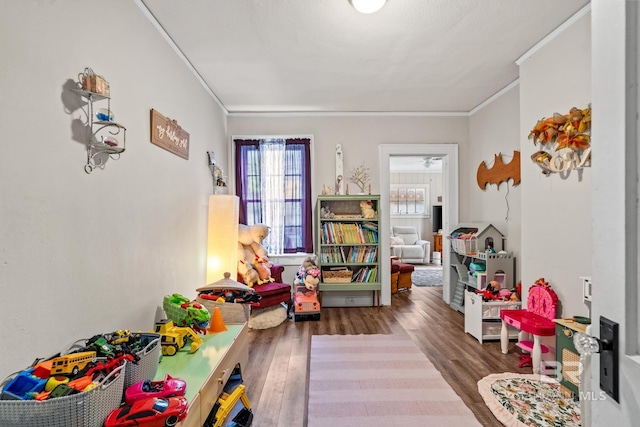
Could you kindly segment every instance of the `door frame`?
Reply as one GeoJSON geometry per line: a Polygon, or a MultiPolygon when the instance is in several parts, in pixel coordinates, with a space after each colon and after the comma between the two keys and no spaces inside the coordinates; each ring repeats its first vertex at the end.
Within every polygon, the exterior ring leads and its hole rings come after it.
{"type": "MultiPolygon", "coordinates": [[[[383,144],[379,145],[380,173],[380,204],[382,208],[390,205],[390,157],[395,156],[433,156],[442,157],[443,161],[443,236],[447,236],[455,225],[459,224],[459,169],[458,144],[383,144]]],[[[383,262],[390,258],[390,214],[389,209],[379,209],[379,236],[382,260],[381,265],[382,288],[381,295],[381,304],[390,306],[391,298],[391,289],[390,282],[391,270],[390,262],[383,262]]],[[[445,249],[447,243],[443,241],[443,251],[442,255],[443,269],[443,300],[449,305],[455,286],[450,285],[450,252],[445,249]]]]}

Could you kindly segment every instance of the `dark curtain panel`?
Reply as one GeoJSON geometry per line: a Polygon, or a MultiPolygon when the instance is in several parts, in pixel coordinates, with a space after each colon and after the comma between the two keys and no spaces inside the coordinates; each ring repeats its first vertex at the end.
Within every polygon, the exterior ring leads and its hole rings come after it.
{"type": "MultiPolygon", "coordinates": [[[[306,138],[291,138],[286,140],[285,165],[285,202],[284,253],[313,252],[313,244],[312,221],[310,140],[306,138]]],[[[247,224],[253,224],[262,222],[261,210],[259,140],[234,140],[236,157],[236,193],[240,199],[240,223],[247,224]]]]}
{"type": "Polygon", "coordinates": [[[289,209],[286,210],[287,224],[295,224],[296,220],[300,222],[300,227],[295,234],[298,239],[294,242],[288,242],[285,235],[285,253],[294,253],[299,252],[312,253],[313,249],[311,183],[310,139],[306,138],[295,139],[287,139],[287,151],[286,155],[287,175],[292,174],[292,195],[287,194],[287,202],[292,201],[286,204],[292,207],[291,217],[289,217],[289,209]]]}
{"type": "Polygon", "coordinates": [[[235,140],[236,166],[236,195],[240,198],[239,207],[239,223],[244,224],[248,224],[249,218],[254,218],[258,215],[259,220],[251,223],[261,223],[261,218],[260,199],[256,199],[260,192],[259,157],[259,140],[235,140]]]}

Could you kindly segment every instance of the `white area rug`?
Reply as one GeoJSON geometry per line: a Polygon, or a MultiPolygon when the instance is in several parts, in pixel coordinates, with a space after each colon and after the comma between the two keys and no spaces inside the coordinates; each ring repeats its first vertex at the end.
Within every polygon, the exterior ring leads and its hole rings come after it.
{"type": "Polygon", "coordinates": [[[392,335],[313,335],[311,342],[308,413],[308,427],[372,427],[481,426],[470,410],[448,384],[429,360],[408,336],[392,335]]]}
{"type": "Polygon", "coordinates": [[[284,322],[287,318],[287,310],[281,305],[280,304],[262,309],[252,309],[248,322],[248,327],[252,329],[266,329],[278,326],[284,322]]]}

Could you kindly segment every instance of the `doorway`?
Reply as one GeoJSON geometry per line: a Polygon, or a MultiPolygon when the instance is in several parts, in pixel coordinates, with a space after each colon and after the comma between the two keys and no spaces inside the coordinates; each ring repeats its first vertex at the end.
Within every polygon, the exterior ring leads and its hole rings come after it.
{"type": "MultiPolygon", "coordinates": [[[[441,158],[442,164],[443,187],[442,202],[443,209],[442,222],[443,236],[447,236],[451,230],[458,222],[459,215],[458,190],[458,144],[382,144],[379,149],[380,155],[380,188],[381,206],[390,206],[390,179],[391,169],[390,165],[392,158],[397,156],[422,158],[426,157],[441,158]]],[[[450,252],[443,248],[442,254],[443,276],[443,298],[446,303],[450,303],[454,288],[450,284],[450,252]]],[[[383,280],[382,303],[386,305],[390,304],[390,263],[383,262],[381,271],[383,280]]],[[[380,232],[381,252],[384,260],[390,258],[390,232],[380,232]]],[[[390,230],[391,224],[390,209],[381,209],[380,222],[380,230],[390,230]]],[[[447,247],[445,241],[442,246],[447,247]]]]}

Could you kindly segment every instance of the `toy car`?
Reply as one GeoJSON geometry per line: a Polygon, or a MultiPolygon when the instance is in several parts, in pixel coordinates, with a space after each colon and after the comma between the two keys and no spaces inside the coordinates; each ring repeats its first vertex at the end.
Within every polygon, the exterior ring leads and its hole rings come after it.
{"type": "Polygon", "coordinates": [[[297,286],[294,298],[295,321],[310,320],[319,320],[321,312],[320,304],[317,295],[317,291],[309,292],[304,292],[297,286]]]}
{"type": "Polygon", "coordinates": [[[22,371],[6,384],[0,393],[0,400],[9,400],[20,399],[27,400],[33,398],[32,396],[44,389],[47,379],[40,378],[33,374],[35,368],[29,368],[29,369],[22,371]]]}
{"type": "Polygon", "coordinates": [[[188,411],[188,400],[183,396],[176,396],[167,398],[158,398],[154,397],[136,401],[132,404],[121,407],[114,410],[108,415],[103,424],[104,427],[124,427],[129,426],[152,427],[171,427],[175,425],[186,418],[188,411]]]}
{"type": "Polygon", "coordinates": [[[178,378],[174,378],[167,374],[164,380],[158,381],[146,380],[135,383],[126,389],[125,394],[125,404],[129,405],[138,400],[151,397],[160,397],[165,398],[175,396],[184,396],[186,389],[186,382],[183,380],[178,378]]]}

